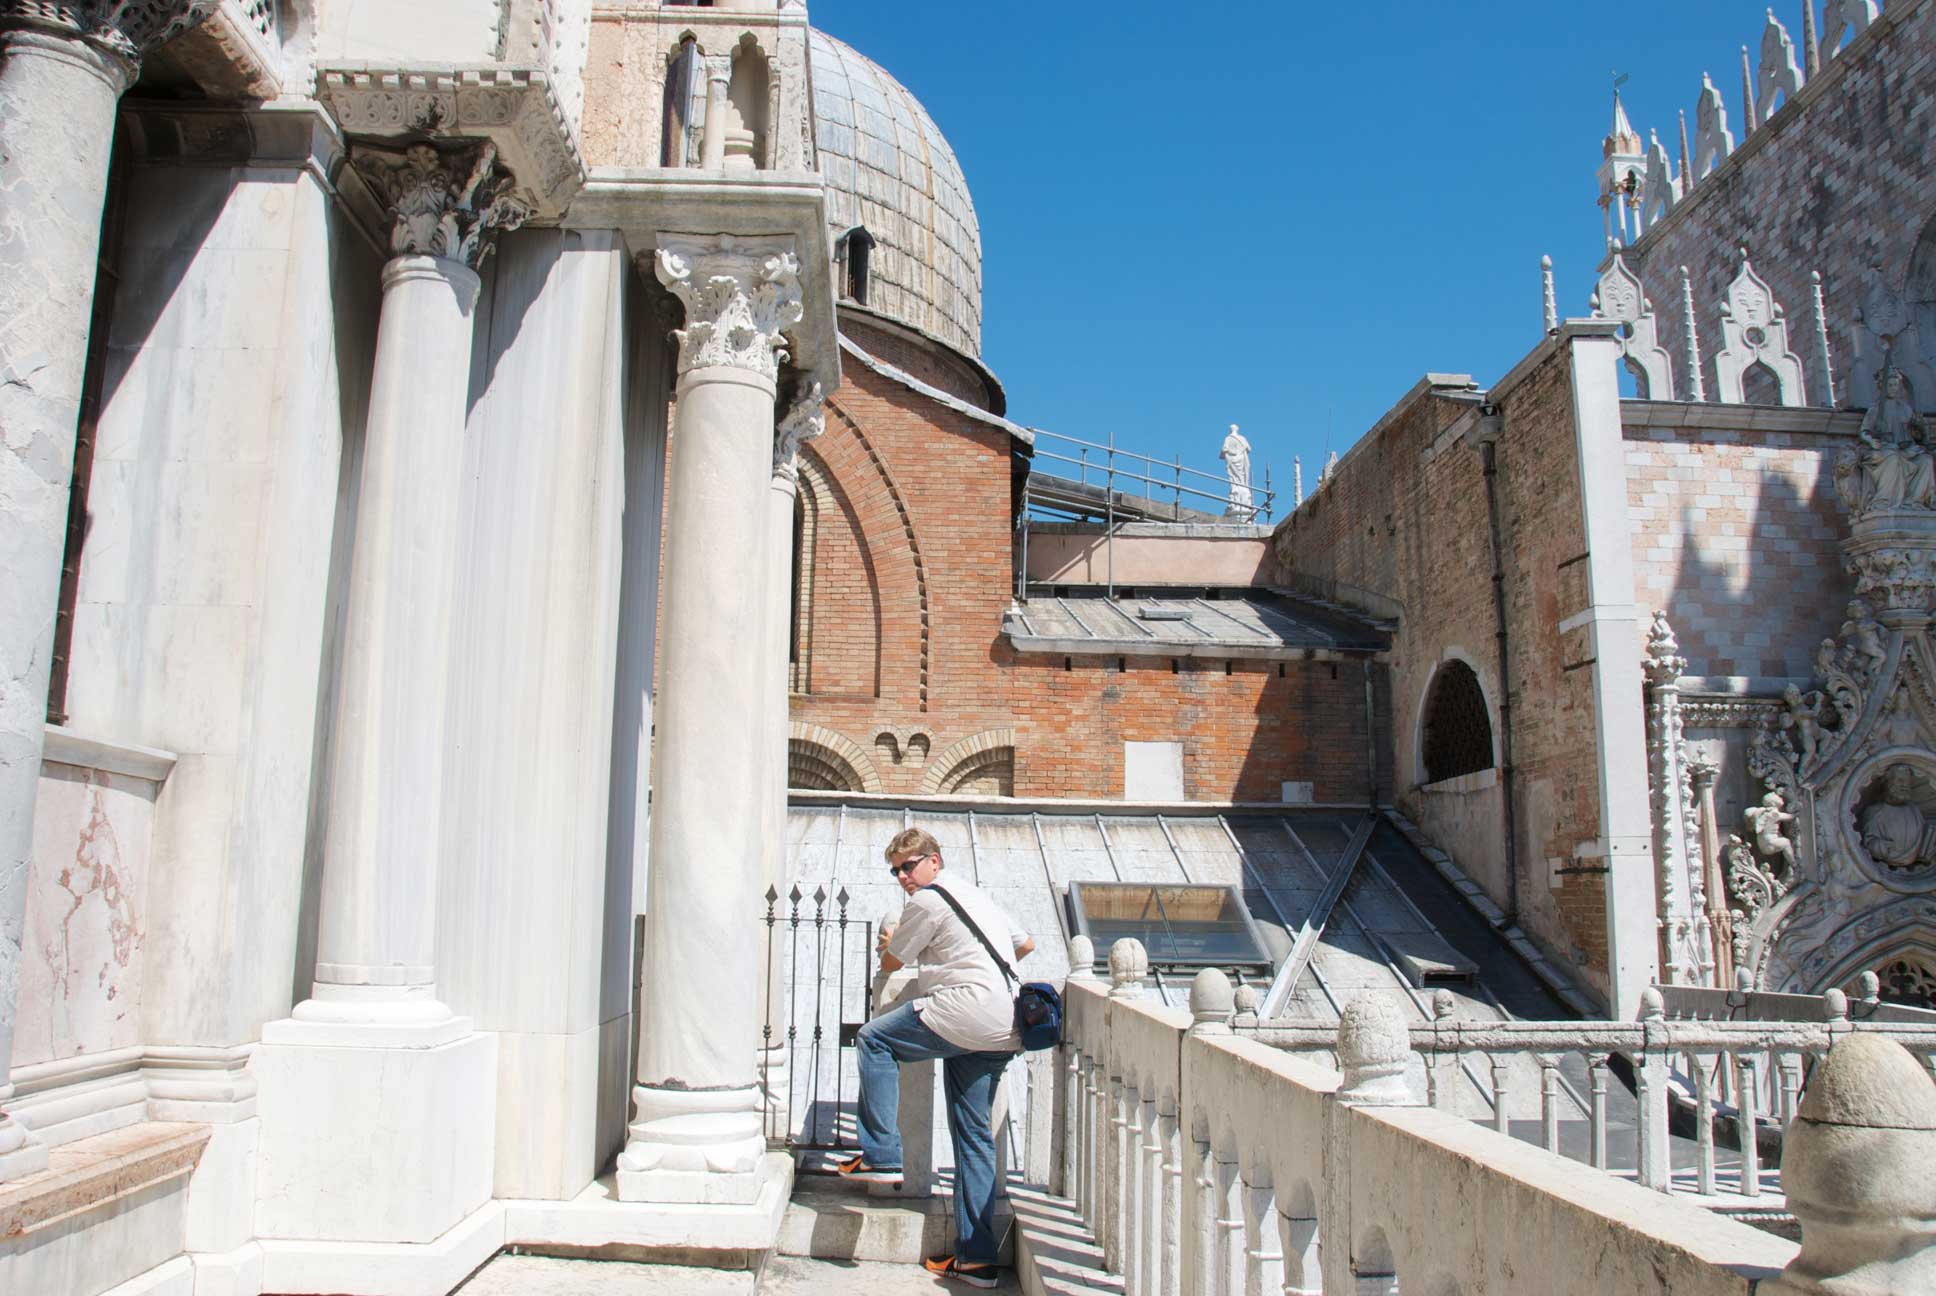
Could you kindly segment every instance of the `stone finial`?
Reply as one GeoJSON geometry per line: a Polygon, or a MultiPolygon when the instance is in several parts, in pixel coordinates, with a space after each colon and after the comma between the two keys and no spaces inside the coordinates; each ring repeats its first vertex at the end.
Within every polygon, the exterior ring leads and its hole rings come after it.
{"type": "Polygon", "coordinates": [[[1695,176],[1691,166],[1691,155],[1685,110],[1679,110],[1679,121],[1678,172],[1681,196],[1686,197],[1693,187],[1695,176]]]}
{"type": "Polygon", "coordinates": [[[1783,1182],[1788,1207],[1802,1225],[1801,1250],[1767,1291],[1781,1294],[1858,1292],[1901,1293],[1936,1291],[1936,1082],[1908,1051],[1884,1035],[1859,1030],[1836,1043],[1815,1069],[1796,1118],[1790,1122],[1784,1139],[1783,1182]]]}
{"type": "Polygon", "coordinates": [[[1411,1054],[1410,1035],[1405,1019],[1392,999],[1373,991],[1361,995],[1344,1008],[1339,1023],[1337,1053],[1344,1080],[1338,1092],[1339,1100],[1355,1105],[1393,1106],[1417,1104],[1405,1077],[1411,1054]]]}
{"type": "Polygon", "coordinates": [[[1541,275],[1543,306],[1543,321],[1545,332],[1550,333],[1557,331],[1559,326],[1552,258],[1548,255],[1541,255],[1541,275]]]}
{"type": "Polygon", "coordinates": [[[1701,403],[1706,400],[1696,313],[1690,273],[1687,266],[1681,265],[1679,269],[1682,288],[1685,356],[1688,400],[1701,403]]]}
{"type": "Polygon", "coordinates": [[[363,144],[352,147],[352,163],[389,210],[392,220],[389,242],[392,256],[429,256],[458,262],[474,270],[488,257],[495,232],[517,229],[530,215],[529,205],[515,196],[516,178],[500,163],[495,143],[464,140],[436,144],[420,143],[399,149],[363,144]]]}
{"type": "Polygon", "coordinates": [[[1743,100],[1743,140],[1752,134],[1758,123],[1753,70],[1747,45],[1741,45],[1741,59],[1743,100]]]}
{"type": "Polygon", "coordinates": [[[1235,997],[1227,975],[1217,968],[1205,968],[1192,979],[1189,1002],[1193,1018],[1190,1033],[1195,1035],[1230,1034],[1229,1022],[1235,1008],[1235,997]]]}
{"type": "Polygon", "coordinates": [[[1760,119],[1764,121],[1774,113],[1774,99],[1777,93],[1782,94],[1784,104],[1793,100],[1804,84],[1804,74],[1797,60],[1797,50],[1785,28],[1776,17],[1773,10],[1769,8],[1761,42],[1757,86],[1760,119]]]}
{"type": "Polygon", "coordinates": [[[1133,998],[1139,995],[1149,971],[1149,964],[1146,950],[1142,943],[1134,938],[1125,937],[1119,939],[1112,945],[1109,956],[1109,968],[1112,987],[1110,996],[1120,998],[1133,998]]]}
{"type": "Polygon", "coordinates": [[[1095,958],[1093,941],[1086,935],[1077,935],[1070,938],[1067,949],[1068,979],[1074,981],[1097,981],[1094,968],[1095,958]]]}
{"type": "Polygon", "coordinates": [[[1708,75],[1704,73],[1702,88],[1697,99],[1694,165],[1693,177],[1703,178],[1723,162],[1734,150],[1735,142],[1729,127],[1724,100],[1708,75]]]}
{"type": "Polygon", "coordinates": [[[1880,1002],[1880,983],[1878,974],[1873,971],[1865,971],[1857,978],[1857,991],[1859,1000],[1865,1005],[1874,1006],[1880,1002]]]}
{"type": "Polygon", "coordinates": [[[1237,987],[1234,993],[1233,1002],[1236,1012],[1243,1014],[1255,1014],[1260,1007],[1261,998],[1255,986],[1245,984],[1237,987]]]}
{"type": "Polygon", "coordinates": [[[1648,986],[1642,993],[1640,1000],[1639,1015],[1640,1020],[1659,1020],[1665,1018],[1664,1000],[1660,990],[1655,986],[1648,986]]]}
{"type": "Polygon", "coordinates": [[[1679,654],[1677,640],[1663,610],[1655,610],[1646,638],[1646,653],[1643,665],[1649,683],[1657,687],[1676,684],[1688,668],[1688,661],[1679,654]]]}
{"type": "Polygon", "coordinates": [[[1814,10],[1814,0],[1803,0],[1803,40],[1806,76],[1812,78],[1820,71],[1820,52],[1814,10]]]}
{"type": "Polygon", "coordinates": [[[1828,323],[1826,316],[1822,274],[1818,271],[1811,271],[1810,280],[1814,318],[1814,340],[1820,381],[1823,394],[1821,404],[1823,408],[1834,409],[1836,402],[1828,323]]]}
{"type": "Polygon", "coordinates": [[[1838,988],[1831,988],[1823,994],[1823,1009],[1827,1019],[1840,1021],[1847,1020],[1849,1013],[1849,1004],[1846,992],[1838,988]]]}

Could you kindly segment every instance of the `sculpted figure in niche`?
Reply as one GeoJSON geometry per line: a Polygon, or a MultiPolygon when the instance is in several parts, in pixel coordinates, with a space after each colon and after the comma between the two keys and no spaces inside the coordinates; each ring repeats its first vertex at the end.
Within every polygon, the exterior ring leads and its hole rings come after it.
{"type": "Polygon", "coordinates": [[[1784,687],[1783,698],[1786,709],[1780,720],[1781,728],[1792,732],[1803,766],[1812,763],[1816,757],[1822,728],[1820,719],[1824,700],[1820,691],[1812,691],[1805,696],[1797,685],[1791,683],[1784,687]]]}
{"type": "Polygon", "coordinates": [[[1846,610],[1846,619],[1841,628],[1841,635],[1849,641],[1855,670],[1866,678],[1875,676],[1887,660],[1887,651],[1882,645],[1879,624],[1873,620],[1871,611],[1865,600],[1859,598],[1850,600],[1846,610]]]}
{"type": "Polygon", "coordinates": [[[1796,816],[1785,811],[1783,798],[1778,791],[1769,791],[1762,799],[1761,804],[1749,806],[1743,814],[1757,849],[1762,856],[1773,861],[1781,861],[1782,872],[1793,872],[1796,862],[1793,846],[1784,835],[1785,826],[1795,821],[1796,816]]]}
{"type": "Polygon", "coordinates": [[[1866,412],[1858,435],[1863,445],[1853,475],[1845,462],[1837,467],[1838,490],[1852,511],[1873,508],[1936,508],[1936,464],[1926,444],[1927,428],[1908,398],[1901,372],[1891,367],[1883,369],[1882,394],[1866,412]]]}
{"type": "Polygon", "coordinates": [[[1241,434],[1237,425],[1232,424],[1220,450],[1220,457],[1226,465],[1229,488],[1226,516],[1245,519],[1253,517],[1250,463],[1250,444],[1241,434]]]}
{"type": "Polygon", "coordinates": [[[1917,775],[1910,765],[1899,763],[1890,766],[1885,773],[1882,799],[1869,807],[1861,817],[1861,841],[1873,860],[1892,869],[1909,869],[1936,859],[1936,828],[1932,827],[1917,800],[1917,775]]]}

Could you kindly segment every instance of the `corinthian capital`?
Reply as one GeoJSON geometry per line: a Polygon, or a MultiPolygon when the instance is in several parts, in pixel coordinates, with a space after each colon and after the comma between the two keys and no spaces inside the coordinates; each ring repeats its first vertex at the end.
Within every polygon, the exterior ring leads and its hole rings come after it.
{"type": "Polygon", "coordinates": [[[803,306],[798,263],[789,238],[779,250],[770,242],[742,250],[730,236],[706,239],[662,238],[656,257],[657,278],[685,305],[686,326],[674,332],[680,346],[678,369],[681,377],[694,369],[721,366],[744,369],[776,382],[779,364],[787,357],[783,332],[803,319],[803,306]]]}
{"type": "Polygon", "coordinates": [[[807,386],[778,424],[774,444],[774,471],[794,480],[798,478],[797,454],[802,443],[819,436],[825,427],[824,391],[822,384],[815,382],[807,386]]]}
{"type": "Polygon", "coordinates": [[[220,0],[0,0],[0,28],[27,27],[68,35],[94,43],[137,63],[146,52],[204,21],[218,6],[220,0]]]}
{"type": "Polygon", "coordinates": [[[492,142],[460,141],[455,143],[417,144],[399,150],[366,145],[354,146],[353,162],[393,215],[390,242],[393,255],[425,255],[458,261],[474,269],[488,256],[494,231],[516,229],[530,213],[526,203],[514,195],[515,177],[498,162],[497,148],[492,142]]]}

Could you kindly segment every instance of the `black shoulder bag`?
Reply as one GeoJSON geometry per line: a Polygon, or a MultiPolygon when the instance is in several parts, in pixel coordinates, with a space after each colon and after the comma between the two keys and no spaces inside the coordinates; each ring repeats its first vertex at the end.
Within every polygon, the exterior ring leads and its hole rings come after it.
{"type": "Polygon", "coordinates": [[[1061,1042],[1063,1014],[1061,997],[1054,985],[1046,982],[1021,983],[1006,959],[998,952],[978,926],[949,892],[938,884],[930,884],[929,889],[939,894],[988,952],[1007,981],[1017,987],[1014,1009],[1014,1022],[1025,1051],[1035,1051],[1054,1047],[1061,1042]]]}

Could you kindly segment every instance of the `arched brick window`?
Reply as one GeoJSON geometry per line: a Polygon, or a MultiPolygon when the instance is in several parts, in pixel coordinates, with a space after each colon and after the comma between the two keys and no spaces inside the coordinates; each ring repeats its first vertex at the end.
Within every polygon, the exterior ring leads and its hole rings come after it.
{"type": "Polygon", "coordinates": [[[1454,659],[1441,664],[1427,693],[1422,736],[1422,757],[1427,783],[1434,783],[1494,767],[1492,731],[1485,697],[1476,674],[1467,663],[1454,659]]]}

